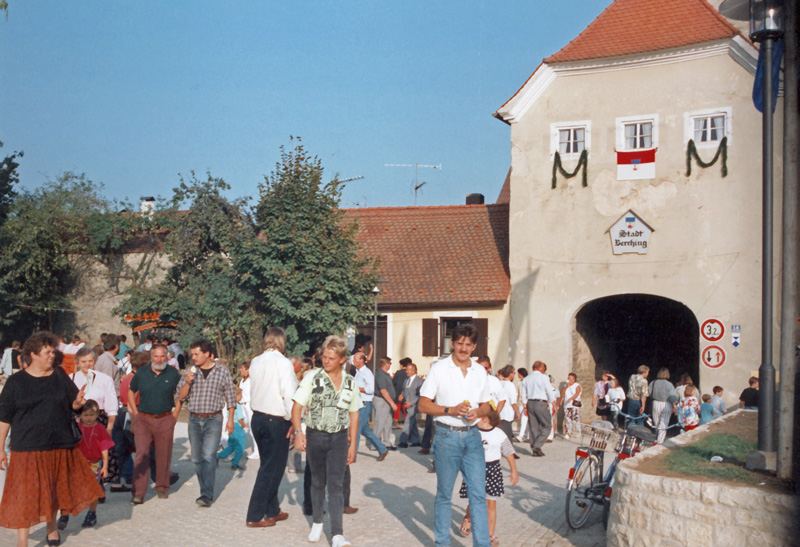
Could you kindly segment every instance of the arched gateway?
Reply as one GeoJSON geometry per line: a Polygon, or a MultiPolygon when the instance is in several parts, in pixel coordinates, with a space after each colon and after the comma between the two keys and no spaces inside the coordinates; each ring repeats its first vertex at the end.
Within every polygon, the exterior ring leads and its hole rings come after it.
{"type": "Polygon", "coordinates": [[[582,380],[588,395],[590,387],[602,370],[607,370],[619,378],[627,392],[629,378],[641,364],[651,368],[651,378],[655,378],[655,371],[661,367],[667,367],[671,373],[671,379],[674,383],[682,372],[688,372],[695,383],[699,382],[699,325],[694,313],[687,307],[679,302],[659,296],[643,294],[622,294],[600,298],[584,304],[575,315],[573,339],[573,355],[574,369],[582,380]]]}

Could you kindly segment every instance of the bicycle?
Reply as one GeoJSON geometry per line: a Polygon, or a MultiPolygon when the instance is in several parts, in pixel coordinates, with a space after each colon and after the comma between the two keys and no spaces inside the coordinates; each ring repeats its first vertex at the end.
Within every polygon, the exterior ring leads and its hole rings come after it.
{"type": "MultiPolygon", "coordinates": [[[[616,470],[620,461],[634,456],[640,451],[656,444],[656,437],[646,426],[630,425],[622,432],[616,432],[609,422],[596,421],[592,425],[581,424],[582,443],[588,438],[588,446],[579,446],[576,450],[576,462],[569,472],[565,510],[567,523],[571,529],[576,530],[584,526],[596,504],[603,506],[603,524],[606,528],[610,511],[610,501],[616,470]],[[616,454],[608,469],[604,471],[605,452],[612,445],[616,454]],[[616,437],[620,438],[614,443],[610,443],[616,437]]],[[[642,414],[648,421],[652,425],[647,415],[642,414]]],[[[630,418],[634,417],[619,413],[630,418]]]]}

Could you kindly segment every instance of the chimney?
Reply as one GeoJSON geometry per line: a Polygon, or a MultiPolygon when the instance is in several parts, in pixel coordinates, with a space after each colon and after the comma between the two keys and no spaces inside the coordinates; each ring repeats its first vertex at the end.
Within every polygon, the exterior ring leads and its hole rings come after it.
{"type": "Polygon", "coordinates": [[[479,193],[474,193],[466,195],[466,204],[469,205],[484,204],[484,195],[479,193]]]}
{"type": "Polygon", "coordinates": [[[155,198],[150,196],[140,197],[140,213],[144,216],[151,216],[154,210],[155,202],[155,198]]]}

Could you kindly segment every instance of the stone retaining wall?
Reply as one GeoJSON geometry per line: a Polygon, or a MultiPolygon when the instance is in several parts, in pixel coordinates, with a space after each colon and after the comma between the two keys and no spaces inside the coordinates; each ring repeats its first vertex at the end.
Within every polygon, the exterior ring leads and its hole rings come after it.
{"type": "Polygon", "coordinates": [[[663,446],[656,447],[621,463],[616,473],[607,536],[609,546],[681,547],[691,545],[728,547],[742,545],[769,546],[800,545],[800,507],[798,497],[769,492],[753,487],[734,487],[715,482],[656,476],[636,471],[637,460],[662,454],[669,446],[684,445],[690,442],[706,428],[702,427],[677,437],[663,446]]]}

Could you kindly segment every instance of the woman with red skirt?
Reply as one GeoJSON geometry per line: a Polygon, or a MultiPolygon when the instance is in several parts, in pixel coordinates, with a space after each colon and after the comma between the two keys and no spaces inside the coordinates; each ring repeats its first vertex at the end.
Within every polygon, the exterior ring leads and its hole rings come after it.
{"type": "Polygon", "coordinates": [[[54,546],[60,545],[61,541],[56,522],[57,511],[77,515],[104,494],[92,475],[84,457],[76,447],[76,440],[72,432],[73,411],[85,405],[84,389],[78,390],[63,370],[52,366],[59,340],[50,332],[40,332],[31,336],[23,345],[23,356],[29,367],[11,376],[0,393],[0,447],[4,446],[10,429],[10,461],[4,450],[0,450],[0,470],[7,470],[0,510],[0,526],[18,530],[18,547],[26,546],[30,527],[46,521],[47,545],[54,546]]]}

